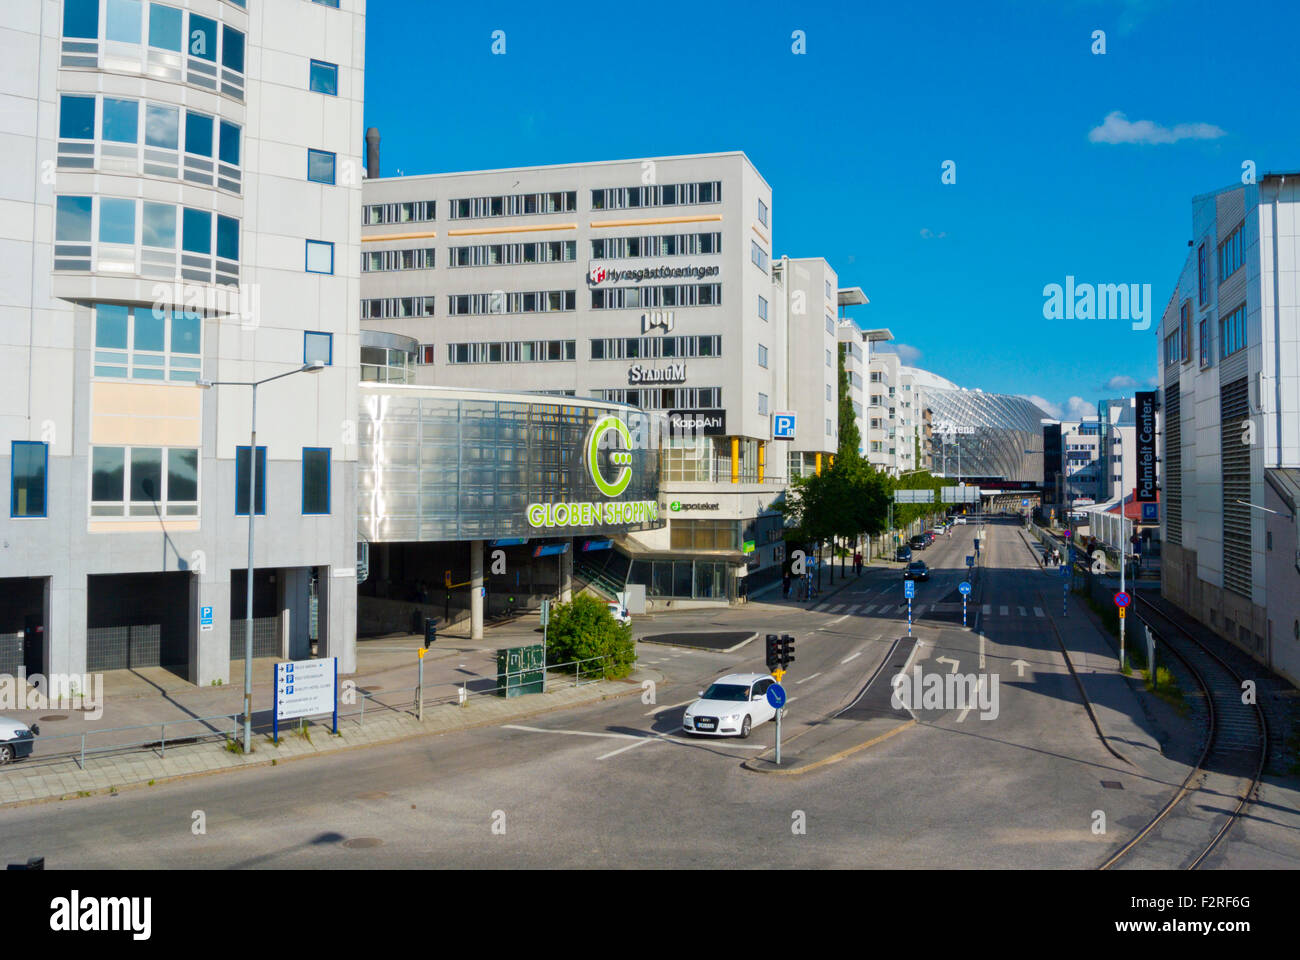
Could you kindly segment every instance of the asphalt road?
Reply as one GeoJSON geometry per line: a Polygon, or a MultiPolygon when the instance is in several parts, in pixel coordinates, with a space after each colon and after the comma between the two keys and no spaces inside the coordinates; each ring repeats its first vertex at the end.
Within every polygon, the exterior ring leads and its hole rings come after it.
{"type": "MultiPolygon", "coordinates": [[[[525,723],[472,730],[92,798],[0,810],[0,857],[9,863],[44,854],[48,867],[642,867],[1094,867],[1170,797],[1174,785],[1134,774],[1099,743],[1040,609],[1060,582],[1034,566],[1014,526],[990,525],[970,631],[950,608],[973,533],[961,527],[920,555],[937,571],[929,583],[918,584],[911,672],[970,675],[975,689],[997,694],[994,710],[908,700],[920,722],[885,742],[803,776],[770,776],[745,770],[740,762],[772,744],[772,725],[760,726],[749,741],[688,739],[680,735],[681,710],[706,684],[727,671],[764,669],[762,638],[727,654],[643,643],[641,663],[662,675],[649,704],[636,696],[543,716],[525,723]],[[1106,813],[1108,832],[1093,832],[1097,810],[1106,813]],[[1104,788],[1102,781],[1123,781],[1122,791],[1104,788]]],[[[710,627],[796,634],[796,661],[787,677],[790,735],[852,701],[906,626],[900,571],[873,570],[818,605],[757,601],[736,610],[659,617],[645,632],[710,627]]],[[[1295,861],[1300,843],[1290,830],[1287,848],[1263,866],[1295,861]]],[[[1248,866],[1249,847],[1231,849],[1248,866]]]]}

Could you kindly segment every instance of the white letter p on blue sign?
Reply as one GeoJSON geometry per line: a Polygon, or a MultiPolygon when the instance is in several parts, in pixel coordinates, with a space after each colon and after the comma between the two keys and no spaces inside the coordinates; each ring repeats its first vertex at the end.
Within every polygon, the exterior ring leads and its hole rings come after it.
{"type": "Polygon", "coordinates": [[[773,414],[773,439],[794,439],[796,434],[796,414],[791,412],[781,412],[773,414]]]}

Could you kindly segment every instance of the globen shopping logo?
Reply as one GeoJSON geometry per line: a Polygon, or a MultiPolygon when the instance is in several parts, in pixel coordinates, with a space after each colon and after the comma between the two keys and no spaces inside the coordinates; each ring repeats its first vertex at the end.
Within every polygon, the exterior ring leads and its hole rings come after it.
{"type": "Polygon", "coordinates": [[[626,423],[619,416],[607,415],[595,422],[586,440],[585,451],[587,470],[594,485],[610,501],[533,503],[527,507],[527,519],[531,528],[590,527],[640,524],[658,521],[658,501],[612,501],[627,490],[633,478],[632,461],[633,436],[626,423]],[[608,463],[602,466],[601,457],[602,446],[609,450],[608,463]]]}
{"type": "Polygon", "coordinates": [[[630,449],[632,445],[630,431],[622,419],[611,415],[603,418],[596,423],[591,432],[587,448],[587,461],[591,477],[595,485],[605,496],[613,498],[619,496],[627,489],[632,476],[631,465],[632,459],[630,449]],[[625,449],[612,451],[609,458],[610,463],[620,468],[613,482],[606,481],[599,460],[600,445],[605,437],[610,431],[616,433],[623,443],[625,449]]]}

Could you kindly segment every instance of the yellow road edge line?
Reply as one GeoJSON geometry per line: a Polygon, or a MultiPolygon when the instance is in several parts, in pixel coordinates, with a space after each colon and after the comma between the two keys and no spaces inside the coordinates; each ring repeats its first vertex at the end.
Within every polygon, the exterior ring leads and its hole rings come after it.
{"type": "MultiPolygon", "coordinates": [[[[766,769],[758,770],[752,767],[746,768],[759,772],[778,775],[798,775],[809,772],[820,767],[839,761],[888,739],[907,728],[917,725],[917,720],[909,720],[870,740],[838,752],[804,767],[789,769],[766,769]]],[[[754,758],[754,762],[758,762],[762,758],[754,758]]]]}

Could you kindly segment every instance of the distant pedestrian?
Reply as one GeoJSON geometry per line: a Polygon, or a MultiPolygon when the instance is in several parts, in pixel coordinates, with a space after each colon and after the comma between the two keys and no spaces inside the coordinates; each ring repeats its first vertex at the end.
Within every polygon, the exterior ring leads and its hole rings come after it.
{"type": "Polygon", "coordinates": [[[791,586],[791,575],[788,570],[784,573],[782,582],[783,590],[783,599],[788,600],[790,596],[791,586]]]}
{"type": "Polygon", "coordinates": [[[863,559],[861,551],[856,551],[854,555],[853,562],[855,573],[858,577],[861,575],[863,564],[863,559]]]}

